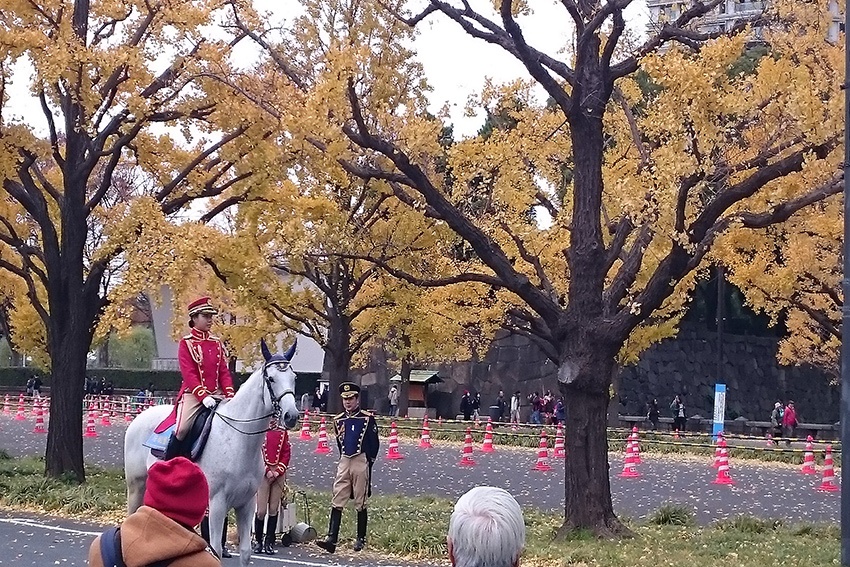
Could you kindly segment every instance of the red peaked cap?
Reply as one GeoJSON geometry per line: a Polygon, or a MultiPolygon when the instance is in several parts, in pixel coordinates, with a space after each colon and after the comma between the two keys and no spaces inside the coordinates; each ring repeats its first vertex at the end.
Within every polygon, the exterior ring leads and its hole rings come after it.
{"type": "Polygon", "coordinates": [[[190,317],[200,313],[206,313],[217,314],[218,310],[212,305],[210,297],[202,297],[189,304],[188,309],[188,313],[190,317]]]}
{"type": "Polygon", "coordinates": [[[194,463],[184,457],[176,457],[168,461],[157,461],[149,468],[144,499],[144,505],[154,508],[164,515],[185,526],[192,528],[201,523],[209,504],[209,489],[207,480],[202,470],[194,463]]]}

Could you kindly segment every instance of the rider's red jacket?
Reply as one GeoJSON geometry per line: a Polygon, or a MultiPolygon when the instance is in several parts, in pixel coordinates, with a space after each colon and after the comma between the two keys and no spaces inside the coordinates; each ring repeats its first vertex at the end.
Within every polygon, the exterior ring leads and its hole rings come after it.
{"type": "Polygon", "coordinates": [[[200,402],[212,392],[219,391],[229,398],[234,395],[233,381],[227,365],[227,353],[220,339],[209,334],[192,328],[189,335],[182,338],[178,346],[178,361],[183,380],[178,398],[185,393],[193,393],[200,402]]]}
{"type": "Polygon", "coordinates": [[[274,471],[282,475],[285,473],[289,465],[291,456],[291,446],[288,431],[284,429],[277,428],[267,431],[263,445],[263,457],[266,467],[266,472],[274,471]]]}

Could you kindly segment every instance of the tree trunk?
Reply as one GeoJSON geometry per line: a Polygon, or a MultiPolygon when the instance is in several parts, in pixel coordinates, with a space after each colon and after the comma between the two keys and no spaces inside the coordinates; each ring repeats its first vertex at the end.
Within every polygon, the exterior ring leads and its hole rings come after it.
{"type": "Polygon", "coordinates": [[[562,389],[565,395],[566,423],[565,430],[567,458],[565,462],[565,521],[557,535],[561,538],[577,530],[588,530],[598,537],[609,537],[626,535],[628,531],[614,514],[610,490],[607,434],[606,430],[608,398],[607,394],[589,392],[567,387],[562,389]]]}
{"type": "Polygon", "coordinates": [[[400,374],[401,380],[399,390],[398,414],[401,418],[407,416],[409,411],[409,389],[410,383],[411,363],[409,357],[405,356],[402,360],[400,374]]]}
{"type": "Polygon", "coordinates": [[[579,530],[589,531],[598,537],[623,537],[631,533],[618,519],[614,513],[610,490],[607,433],[607,420],[612,372],[615,366],[613,350],[604,348],[585,335],[585,340],[579,340],[568,346],[571,354],[563,359],[559,372],[560,390],[564,397],[565,409],[565,441],[567,456],[565,463],[565,496],[564,523],[556,535],[560,538],[579,530]]]}
{"type": "Polygon", "coordinates": [[[50,414],[45,462],[45,474],[52,477],[62,477],[68,475],[78,482],[85,482],[85,476],[83,446],[83,402],[87,354],[90,346],[90,334],[85,332],[66,332],[58,342],[58,352],[51,352],[51,381],[50,414]]]}
{"type": "Polygon", "coordinates": [[[327,412],[334,414],[341,412],[342,408],[339,392],[339,385],[348,380],[351,356],[350,351],[350,324],[347,320],[340,318],[335,318],[331,320],[326,348],[326,365],[328,369],[329,390],[328,395],[327,412]]]}

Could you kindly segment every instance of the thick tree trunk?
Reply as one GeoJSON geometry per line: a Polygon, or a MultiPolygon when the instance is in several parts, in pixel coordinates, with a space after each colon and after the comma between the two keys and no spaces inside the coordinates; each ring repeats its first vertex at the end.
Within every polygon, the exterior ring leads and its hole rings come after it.
{"type": "Polygon", "coordinates": [[[600,537],[623,537],[631,533],[618,519],[614,513],[610,490],[607,433],[607,417],[610,398],[609,391],[614,363],[614,355],[592,343],[572,343],[573,358],[565,358],[559,370],[560,389],[565,401],[565,431],[567,458],[565,462],[565,494],[564,525],[559,529],[558,538],[575,531],[586,530],[600,537]]]}
{"type": "Polygon", "coordinates": [[[409,357],[405,356],[402,360],[400,374],[401,380],[399,390],[398,415],[402,417],[407,416],[409,411],[409,390],[410,382],[411,364],[409,357]]]}
{"type": "Polygon", "coordinates": [[[326,362],[329,384],[327,411],[333,414],[339,413],[342,409],[341,400],[339,394],[339,385],[348,380],[351,356],[350,351],[350,322],[336,318],[330,325],[326,350],[326,362]]]}
{"type": "Polygon", "coordinates": [[[60,339],[57,352],[51,352],[51,382],[50,415],[45,462],[45,474],[52,477],[70,476],[78,482],[85,482],[85,476],[83,450],[83,401],[87,354],[90,346],[90,335],[86,332],[66,332],[60,339]]]}

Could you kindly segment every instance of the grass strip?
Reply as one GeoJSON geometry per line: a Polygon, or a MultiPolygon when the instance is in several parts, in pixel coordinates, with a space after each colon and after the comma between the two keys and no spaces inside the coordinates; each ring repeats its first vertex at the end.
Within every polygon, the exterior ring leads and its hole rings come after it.
{"type": "MultiPolygon", "coordinates": [[[[527,528],[527,543],[521,564],[542,567],[556,566],[645,567],[727,564],[731,561],[736,566],[771,567],[779,565],[815,567],[837,565],[840,549],[840,534],[837,525],[787,524],[779,520],[764,520],[746,516],[718,522],[708,527],[695,527],[692,511],[681,505],[663,505],[645,522],[626,521],[635,534],[634,538],[617,541],[600,541],[579,532],[566,541],[553,541],[553,534],[562,521],[558,515],[530,509],[524,511],[527,528]]],[[[122,471],[87,467],[88,482],[81,486],[68,481],[43,478],[43,460],[34,458],[12,459],[0,452],[0,506],[109,523],[119,522],[124,516],[125,498],[122,471]]],[[[442,498],[432,497],[377,496],[370,500],[369,551],[420,561],[434,560],[445,562],[445,536],[454,502],[442,498]]],[[[304,494],[308,500],[312,524],[321,536],[326,532],[330,494],[325,492],[301,491],[296,494],[299,519],[305,518],[304,494]]],[[[348,508],[343,516],[340,550],[350,549],[355,531],[355,513],[348,508]]]]}

